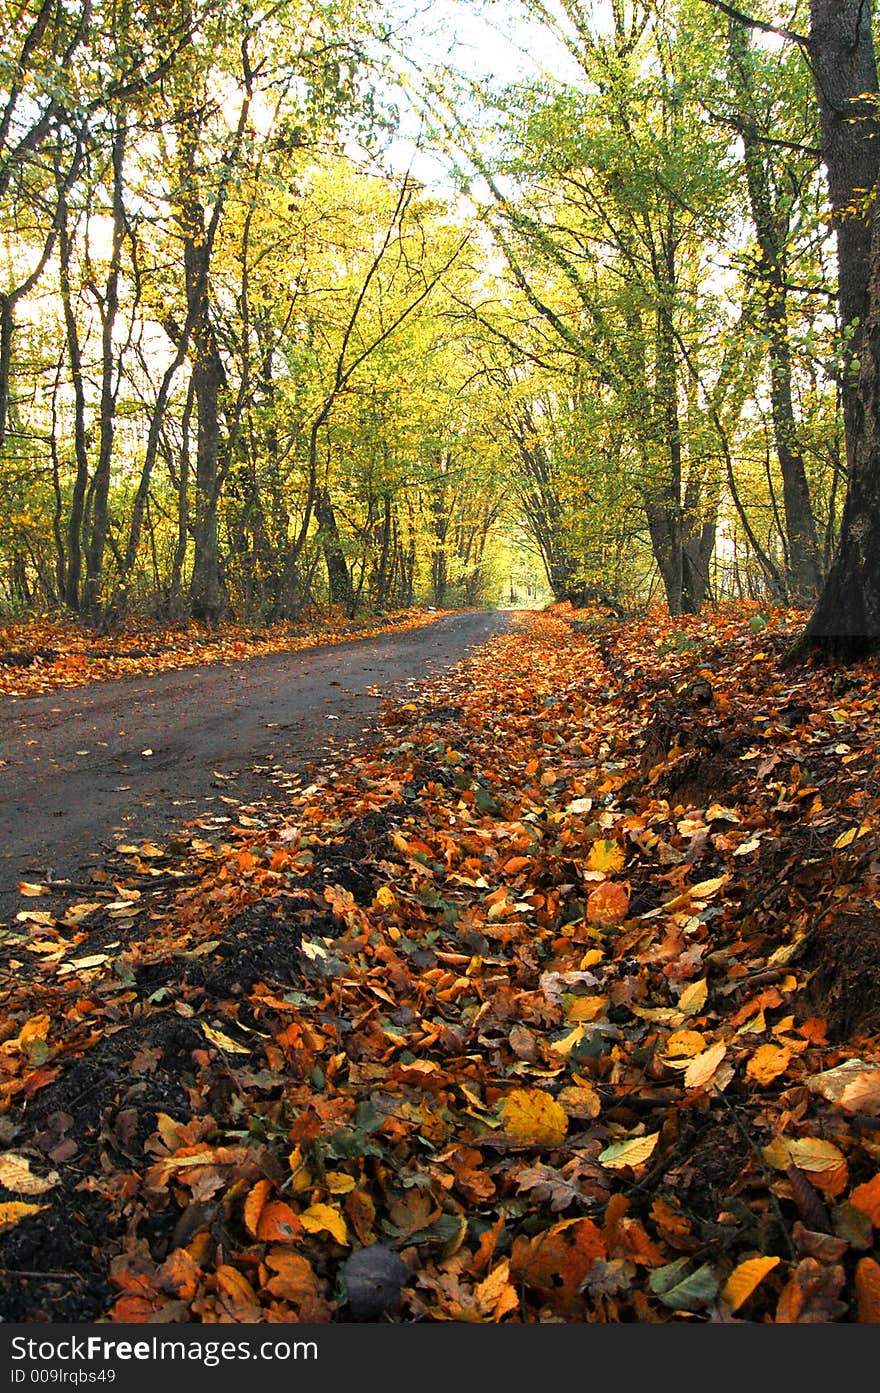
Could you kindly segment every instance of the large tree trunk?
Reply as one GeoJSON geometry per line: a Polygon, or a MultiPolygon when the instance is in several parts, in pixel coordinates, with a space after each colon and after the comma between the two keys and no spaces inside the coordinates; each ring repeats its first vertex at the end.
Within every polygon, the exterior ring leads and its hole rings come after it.
{"type": "Polygon", "coordinates": [[[830,655],[849,661],[880,649],[880,211],[875,207],[871,219],[873,226],[868,304],[860,344],[860,368],[857,391],[853,393],[850,414],[853,436],[846,498],[837,552],[820,599],[798,645],[822,649],[830,655]]]}
{"type": "Polygon", "coordinates": [[[875,195],[880,169],[880,132],[871,95],[877,92],[877,73],[871,26],[871,8],[860,0],[811,0],[811,60],[821,120],[823,152],[837,232],[840,310],[843,326],[850,339],[859,376],[849,375],[843,395],[848,469],[848,484],[837,554],[814,612],[795,651],[813,648],[847,660],[880,649],[880,219],[875,196],[866,210],[866,193],[875,195]]]}

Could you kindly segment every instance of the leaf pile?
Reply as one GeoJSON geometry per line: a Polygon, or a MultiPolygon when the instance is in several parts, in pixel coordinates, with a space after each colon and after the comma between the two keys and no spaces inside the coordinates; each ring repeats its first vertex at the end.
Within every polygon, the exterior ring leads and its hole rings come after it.
{"type": "Polygon", "coordinates": [[[321,770],[281,817],[254,809],[240,817],[227,843],[134,847],[101,896],[56,918],[35,911],[6,946],[7,1024],[0,1050],[0,1264],[6,1272],[52,1269],[6,1290],[5,1318],[234,1321],[347,1320],[346,1261],[359,1250],[384,1273],[396,1253],[408,1274],[400,1292],[390,1278],[386,1319],[474,1322],[875,1322],[880,1320],[880,782],[877,775],[878,668],[786,669],[778,662],[789,638],[784,614],[753,623],[733,609],[707,619],[613,627],[596,616],[532,615],[444,678],[385,708],[381,744],[321,770]]]}
{"type": "Polygon", "coordinates": [[[185,628],[170,626],[128,627],[100,637],[69,621],[50,622],[30,621],[0,626],[0,696],[23,697],[100,680],[133,675],[150,675],[192,665],[235,661],[268,654],[307,649],[317,645],[374,637],[390,630],[412,629],[436,621],[445,611],[414,608],[382,616],[350,620],[339,615],[307,624],[281,623],[257,630],[234,624],[224,624],[215,629],[194,622],[185,628]]]}

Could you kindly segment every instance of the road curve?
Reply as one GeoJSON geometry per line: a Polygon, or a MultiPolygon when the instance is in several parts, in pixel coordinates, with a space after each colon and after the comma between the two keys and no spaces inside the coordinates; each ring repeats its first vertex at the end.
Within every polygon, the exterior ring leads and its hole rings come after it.
{"type": "Polygon", "coordinates": [[[0,700],[0,921],[11,919],[20,908],[44,907],[47,901],[23,900],[16,887],[21,879],[78,878],[120,842],[168,836],[178,824],[203,812],[228,813],[222,795],[247,802],[271,795],[272,784],[254,765],[298,770],[354,739],[365,739],[375,730],[380,707],[375,695],[390,696],[407,684],[443,670],[509,624],[505,612],[470,612],[448,616],[421,628],[306,650],[98,683],[39,696],[0,700]]]}

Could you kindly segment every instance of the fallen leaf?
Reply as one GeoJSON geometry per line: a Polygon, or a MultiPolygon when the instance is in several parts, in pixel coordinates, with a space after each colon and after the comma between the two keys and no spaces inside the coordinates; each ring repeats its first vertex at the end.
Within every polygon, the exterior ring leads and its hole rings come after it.
{"type": "Polygon", "coordinates": [[[586,863],[589,870],[605,873],[612,873],[620,870],[624,867],[626,859],[623,849],[617,842],[611,839],[602,839],[594,842],[588,854],[586,863]]]}
{"type": "Polygon", "coordinates": [[[835,1144],[820,1138],[790,1138],[778,1137],[765,1147],[762,1154],[766,1162],[777,1169],[784,1170],[790,1163],[809,1173],[820,1173],[836,1170],[845,1160],[843,1154],[835,1144]]]}
{"type": "Polygon", "coordinates": [[[339,1244],[348,1245],[350,1241],[344,1216],[339,1209],[334,1206],[318,1203],[311,1206],[299,1216],[303,1228],[309,1233],[328,1232],[339,1244]]]}
{"type": "Polygon", "coordinates": [[[31,1173],[29,1158],[13,1152],[0,1154],[0,1183],[7,1189],[19,1194],[34,1195],[41,1195],[56,1187],[60,1182],[60,1175],[53,1170],[45,1177],[40,1177],[31,1173]]]}
{"type": "Polygon", "coordinates": [[[678,1000],[678,1007],[686,1016],[698,1014],[706,1003],[708,994],[707,980],[703,978],[688,985],[681,994],[678,1000]]]}
{"type": "Polygon", "coordinates": [[[856,1265],[855,1280],[858,1319],[859,1323],[880,1323],[880,1264],[871,1257],[862,1257],[856,1265]]]}
{"type": "Polygon", "coordinates": [[[733,1312],[737,1311],[748,1299],[770,1271],[779,1265],[780,1260],[778,1256],[767,1256],[748,1259],[740,1263],[728,1277],[721,1294],[722,1299],[728,1304],[733,1312]]]}
{"type": "Polygon", "coordinates": [[[727,1048],[723,1041],[720,1041],[694,1056],[683,1076],[684,1086],[688,1088],[694,1088],[705,1087],[713,1078],[726,1055],[727,1048]]]}
{"type": "Polygon", "coordinates": [[[23,1219],[40,1212],[49,1206],[20,1201],[0,1202],[0,1232],[3,1232],[19,1223],[23,1219]]]}
{"type": "Polygon", "coordinates": [[[589,923],[603,927],[613,927],[622,923],[626,918],[629,909],[630,899],[628,888],[620,882],[605,881],[590,893],[587,900],[587,919],[589,923]]]}
{"type": "Polygon", "coordinates": [[[202,1022],[201,1028],[207,1039],[213,1044],[228,1053],[247,1054],[251,1053],[247,1046],[240,1044],[218,1029],[213,1028],[202,1022]]]}
{"type": "Polygon", "coordinates": [[[850,1204],[870,1218],[872,1225],[876,1228],[880,1228],[880,1172],[869,1181],[855,1187],[849,1197],[850,1204]]]}
{"type": "Polygon", "coordinates": [[[505,1097],[501,1107],[501,1116],[505,1131],[512,1140],[549,1146],[558,1146],[564,1139],[568,1129],[568,1118],[564,1109],[549,1093],[537,1088],[515,1089],[505,1097]]]}
{"type": "Polygon", "coordinates": [[[792,1057],[791,1050],[786,1047],[769,1044],[760,1045],[746,1065],[746,1075],[760,1085],[767,1085],[784,1073],[792,1057]]]}
{"type": "Polygon", "coordinates": [[[660,1133],[656,1132],[648,1135],[636,1137],[613,1144],[600,1152],[598,1158],[599,1164],[608,1169],[616,1170],[631,1167],[635,1168],[647,1161],[652,1155],[658,1142],[660,1133]]]}

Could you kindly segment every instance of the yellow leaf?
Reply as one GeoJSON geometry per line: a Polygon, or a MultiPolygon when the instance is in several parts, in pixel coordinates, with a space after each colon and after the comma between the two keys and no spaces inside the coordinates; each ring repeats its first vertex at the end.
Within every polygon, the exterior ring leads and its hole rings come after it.
{"type": "Polygon", "coordinates": [[[594,948],[587,951],[583,956],[578,965],[579,970],[583,970],[588,968],[601,962],[604,955],[602,950],[598,948],[594,948]]]}
{"type": "Polygon", "coordinates": [[[726,1054],[726,1045],[722,1042],[718,1042],[693,1058],[684,1075],[684,1084],[686,1088],[696,1088],[705,1086],[713,1077],[726,1054]]]}
{"type": "Polygon", "coordinates": [[[739,1264],[730,1275],[722,1291],[722,1298],[729,1306],[732,1312],[738,1310],[748,1299],[766,1275],[778,1265],[781,1258],[777,1256],[749,1259],[739,1264]]]}
{"type": "Polygon", "coordinates": [[[728,873],[720,876],[704,880],[691,886],[688,892],[691,897],[703,899],[712,898],[731,878],[728,873]]]}
{"type": "Polygon", "coordinates": [[[748,1062],[746,1069],[747,1076],[760,1085],[769,1084],[784,1072],[791,1060],[791,1049],[770,1044],[762,1044],[755,1052],[748,1062]]]}
{"type": "Polygon", "coordinates": [[[0,1233],[18,1224],[22,1219],[46,1209],[49,1206],[17,1201],[0,1203],[0,1233]]]}
{"type": "Polygon", "coordinates": [[[325,1178],[327,1188],[332,1195],[340,1195],[349,1193],[356,1188],[356,1182],[353,1177],[343,1172],[335,1171],[326,1171],[325,1178]]]}
{"type": "Polygon", "coordinates": [[[663,904],[662,909],[666,911],[686,907],[693,899],[705,900],[711,898],[731,878],[729,873],[721,876],[705,880],[687,888],[663,904]]]}
{"type": "Polygon", "coordinates": [[[790,1142],[791,1161],[804,1171],[817,1173],[836,1170],[840,1165],[845,1164],[845,1157],[838,1147],[831,1142],[817,1138],[807,1137],[790,1142]]]}
{"type": "Polygon", "coordinates": [[[505,1314],[519,1306],[519,1294],[509,1279],[509,1260],[505,1258],[474,1288],[474,1299],[481,1314],[496,1322],[505,1314]]]}
{"type": "Polygon", "coordinates": [[[376,907],[389,909],[395,906],[397,902],[394,893],[388,887],[383,885],[376,892],[374,896],[373,903],[376,907]]]}
{"type": "Polygon", "coordinates": [[[698,1014],[706,1002],[708,993],[707,980],[703,978],[688,985],[682,993],[678,1001],[678,1008],[686,1015],[698,1014]]]}
{"type": "Polygon", "coordinates": [[[553,1051],[567,1057],[575,1047],[581,1043],[587,1034],[582,1024],[577,1024],[567,1035],[560,1039],[552,1042],[551,1047],[553,1051]]]}
{"type": "Polygon", "coordinates": [[[598,1155],[598,1163],[608,1169],[622,1169],[626,1167],[637,1167],[649,1159],[657,1145],[660,1133],[656,1133],[637,1137],[611,1145],[598,1155]]]}
{"type": "Polygon", "coordinates": [[[0,1183],[7,1189],[19,1194],[40,1195],[55,1187],[60,1181],[59,1173],[52,1171],[45,1179],[32,1174],[30,1170],[30,1160],[25,1156],[10,1152],[0,1155],[0,1183]]]}
{"type": "Polygon", "coordinates": [[[622,869],[625,863],[625,855],[623,850],[616,841],[609,839],[602,839],[593,843],[587,858],[587,866],[589,870],[605,873],[613,872],[622,869]]]}
{"type": "Polygon", "coordinates": [[[816,1173],[836,1170],[845,1160],[843,1154],[833,1143],[817,1138],[808,1137],[796,1139],[777,1137],[761,1152],[766,1162],[776,1169],[783,1170],[790,1164],[794,1164],[804,1171],[816,1173]]]}
{"type": "Polygon", "coordinates": [[[858,829],[853,827],[837,837],[833,844],[833,849],[843,849],[852,843],[856,838],[858,829]]]}
{"type": "Polygon", "coordinates": [[[609,998],[605,996],[594,995],[583,997],[572,997],[566,1006],[566,1016],[569,1021],[580,1022],[589,1022],[604,1014],[609,1004],[609,998]]]}
{"type": "Polygon", "coordinates": [[[560,1144],[565,1138],[568,1128],[568,1119],[563,1107],[548,1093],[538,1088],[514,1089],[505,1099],[500,1109],[505,1131],[514,1140],[552,1146],[560,1144]]]}
{"type": "Polygon", "coordinates": [[[684,1057],[691,1058],[705,1049],[706,1045],[705,1037],[698,1031],[683,1029],[674,1032],[670,1035],[666,1043],[666,1055],[676,1058],[684,1057]]]}
{"type": "Polygon", "coordinates": [[[249,1054],[251,1050],[237,1042],[219,1030],[210,1027],[204,1023],[200,1023],[202,1030],[208,1040],[216,1046],[229,1053],[249,1054]]]}
{"type": "Polygon", "coordinates": [[[73,959],[61,965],[58,975],[64,975],[75,972],[86,971],[104,964],[109,960],[109,955],[101,953],[91,955],[77,959],[73,959]]]}
{"type": "Polygon", "coordinates": [[[341,1244],[346,1245],[350,1242],[345,1219],[339,1209],[334,1206],[319,1203],[311,1206],[301,1214],[300,1218],[303,1226],[307,1232],[315,1233],[323,1231],[329,1232],[334,1239],[341,1244]]]}
{"type": "Polygon", "coordinates": [[[286,1187],[295,1194],[308,1192],[313,1186],[313,1178],[305,1162],[301,1149],[298,1145],[289,1153],[288,1162],[292,1173],[286,1187]]]}

